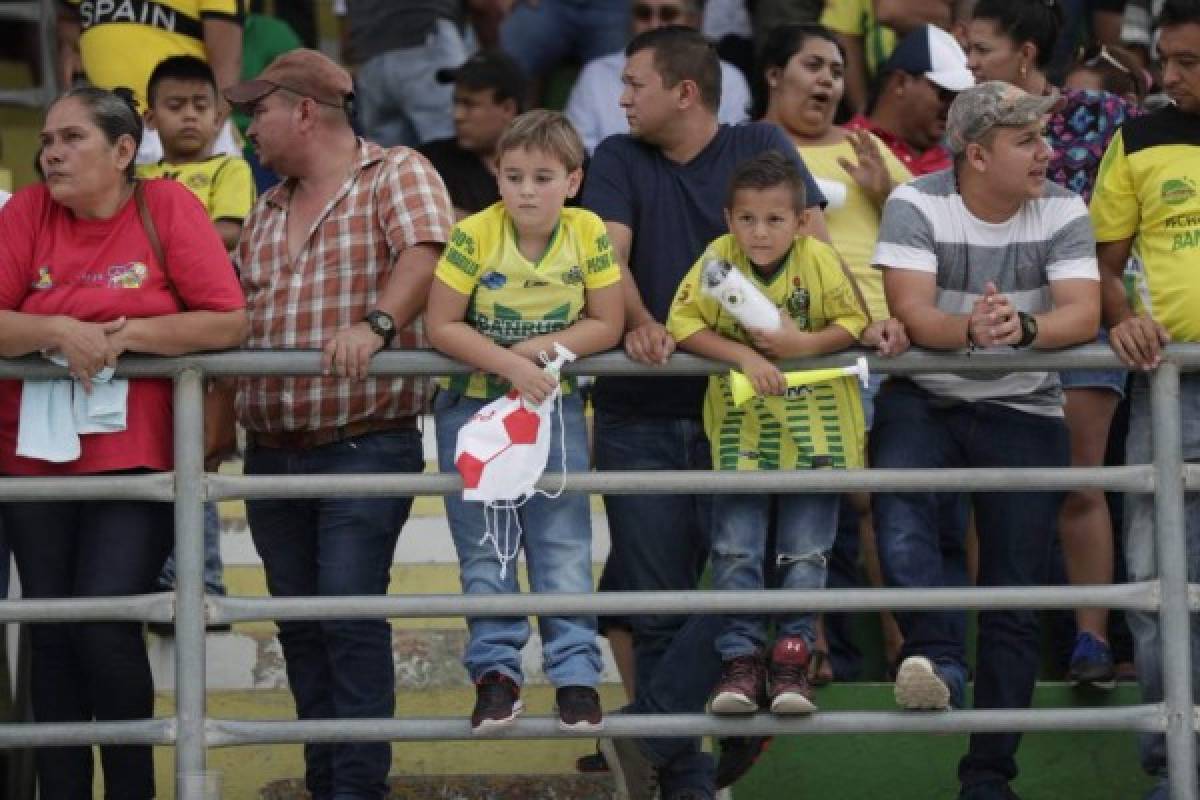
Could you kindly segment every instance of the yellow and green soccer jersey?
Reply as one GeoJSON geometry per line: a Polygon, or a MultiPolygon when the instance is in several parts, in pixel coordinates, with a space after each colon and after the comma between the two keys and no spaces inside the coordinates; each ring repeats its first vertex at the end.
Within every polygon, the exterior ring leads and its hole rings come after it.
{"type": "MultiPolygon", "coordinates": [[[[505,348],[529,338],[564,330],[576,322],[585,310],[585,291],[609,287],[621,279],[603,222],[593,213],[583,208],[565,208],[547,249],[536,263],[525,258],[519,249],[515,231],[503,203],[497,203],[457,224],[436,269],[436,277],[455,291],[470,296],[466,320],[474,329],[505,348]]],[[[443,386],[471,397],[489,399],[502,395],[510,388],[506,380],[481,372],[442,380],[443,386]]]]}
{"type": "Polygon", "coordinates": [[[213,221],[226,220],[241,222],[247,217],[255,201],[255,185],[250,167],[241,156],[217,155],[200,162],[181,164],[169,164],[162,161],[137,167],[140,178],[168,178],[184,184],[201,202],[213,221]]]}
{"type": "Polygon", "coordinates": [[[1131,300],[1139,311],[1147,311],[1170,332],[1173,341],[1200,342],[1200,196],[1200,116],[1171,107],[1126,122],[1113,138],[1101,162],[1090,206],[1090,213],[1098,243],[1132,239],[1141,263],[1140,284],[1131,300]]]}
{"type": "MultiPolygon", "coordinates": [[[[761,470],[860,467],[864,461],[865,427],[858,385],[852,376],[797,389],[781,397],[753,398],[739,409],[733,402],[727,372],[710,376],[704,407],[704,424],[717,470],[761,470]]],[[[769,278],[760,277],[730,234],[716,239],[680,284],[670,310],[666,328],[679,341],[707,328],[726,338],[749,345],[749,337],[731,314],[701,288],[703,264],[708,253],[729,262],[747,276],[781,312],[789,315],[800,330],[814,332],[837,324],[857,339],[867,324],[867,317],[853,284],[843,270],[835,250],[812,237],[797,238],[785,263],[769,278]]]]}

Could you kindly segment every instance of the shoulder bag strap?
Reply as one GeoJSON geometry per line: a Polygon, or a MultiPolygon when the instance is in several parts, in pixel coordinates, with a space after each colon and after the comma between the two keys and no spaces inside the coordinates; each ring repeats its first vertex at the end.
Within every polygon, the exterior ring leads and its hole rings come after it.
{"type": "Polygon", "coordinates": [[[164,274],[168,288],[180,309],[186,309],[186,307],[167,273],[167,265],[164,250],[153,219],[145,199],[143,188],[144,184],[140,180],[135,183],[133,194],[141,222],[153,252],[164,274]]]}

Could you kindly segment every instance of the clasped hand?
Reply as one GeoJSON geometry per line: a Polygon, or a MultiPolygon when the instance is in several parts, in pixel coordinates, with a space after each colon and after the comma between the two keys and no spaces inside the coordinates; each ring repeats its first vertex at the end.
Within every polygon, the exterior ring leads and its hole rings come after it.
{"type": "Polygon", "coordinates": [[[968,318],[968,341],[979,347],[994,347],[1004,345],[1016,345],[1021,341],[1022,333],[1019,314],[1007,295],[999,293],[994,283],[989,281],[985,286],[985,291],[974,303],[968,318]]]}
{"type": "Polygon", "coordinates": [[[61,355],[67,362],[67,368],[72,378],[79,380],[86,392],[90,392],[93,377],[105,367],[115,367],[118,358],[125,349],[123,333],[127,321],[125,317],[102,323],[85,322],[71,317],[56,317],[55,347],[50,351],[61,355]]]}

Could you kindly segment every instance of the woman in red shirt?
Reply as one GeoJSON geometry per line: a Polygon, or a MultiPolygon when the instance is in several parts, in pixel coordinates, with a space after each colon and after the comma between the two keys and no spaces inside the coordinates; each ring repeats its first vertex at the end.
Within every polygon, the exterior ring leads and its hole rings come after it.
{"type": "MultiPolygon", "coordinates": [[[[38,164],[45,182],[17,192],[0,213],[0,356],[12,358],[32,353],[57,354],[66,360],[76,392],[91,390],[96,374],[126,351],[169,355],[239,346],[247,331],[242,292],[223,247],[200,204],[182,184],[152,180],[143,186],[144,199],[162,239],[166,265],[156,259],[134,201],[133,161],[142,135],[141,120],[125,100],[107,91],[80,88],[51,105],[41,134],[38,164]]],[[[169,504],[134,501],[68,501],[6,504],[0,511],[16,560],[24,595],[32,598],[130,595],[149,592],[172,545],[173,515],[169,504]]],[[[153,716],[153,685],[140,625],[134,621],[32,625],[33,711],[38,722],[135,719],[153,716]]],[[[129,379],[124,430],[79,435],[80,457],[60,463],[16,454],[23,382],[0,380],[0,472],[9,475],[139,474],[172,469],[172,388],[169,379],[129,379]]],[[[37,761],[43,799],[91,797],[91,747],[40,749],[37,761]]],[[[151,748],[140,746],[101,747],[107,797],[153,798],[154,788],[151,748]]]]}

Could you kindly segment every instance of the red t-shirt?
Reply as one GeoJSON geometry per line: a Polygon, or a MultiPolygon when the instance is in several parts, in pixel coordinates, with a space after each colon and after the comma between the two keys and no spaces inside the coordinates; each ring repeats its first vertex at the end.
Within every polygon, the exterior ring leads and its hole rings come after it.
{"type": "Polygon", "coordinates": [[[918,152],[897,136],[873,124],[870,119],[861,114],[857,114],[845,124],[846,128],[854,130],[866,130],[874,134],[884,142],[915,177],[949,168],[953,163],[948,151],[939,144],[934,146],[923,152],[918,152]]]}
{"type": "MultiPolygon", "coordinates": [[[[39,315],[67,315],[83,321],[101,323],[122,317],[145,318],[174,313],[181,309],[170,289],[172,284],[188,310],[230,311],[244,307],[244,298],[230,260],[202,205],[185,186],[166,179],[145,182],[145,197],[169,265],[170,284],[151,247],[132,198],[110,219],[98,220],[81,219],[53,200],[44,185],[34,185],[16,193],[0,212],[0,309],[39,315]]],[[[172,386],[168,379],[132,379],[129,386],[126,431],[81,436],[81,458],[60,464],[15,456],[22,382],[11,380],[0,381],[0,472],[16,475],[83,474],[137,468],[169,471],[173,465],[172,386]]]]}

